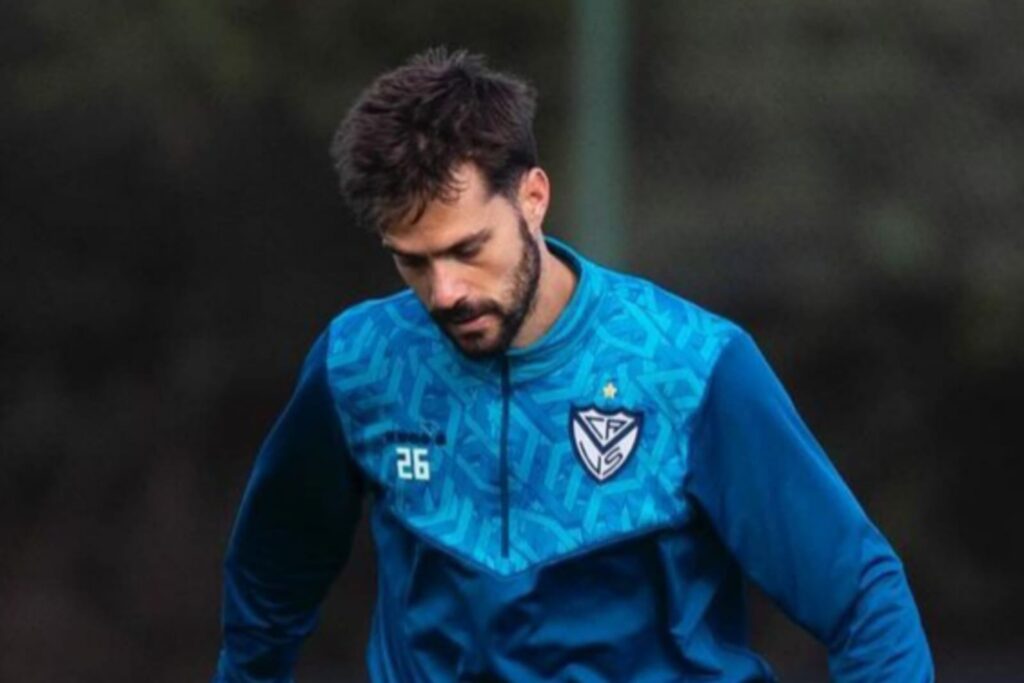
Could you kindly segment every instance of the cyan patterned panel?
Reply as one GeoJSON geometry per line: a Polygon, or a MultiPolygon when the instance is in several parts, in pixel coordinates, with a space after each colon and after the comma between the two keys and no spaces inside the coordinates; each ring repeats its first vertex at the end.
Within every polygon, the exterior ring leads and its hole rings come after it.
{"type": "Polygon", "coordinates": [[[453,349],[410,292],[364,304],[342,314],[333,322],[328,364],[339,413],[351,453],[378,495],[377,504],[388,505],[400,521],[423,539],[491,572],[507,575],[664,526],[684,524],[691,510],[681,493],[690,430],[715,359],[735,327],[643,280],[587,266],[587,298],[562,314],[571,317],[568,340],[552,339],[550,353],[510,354],[511,399],[509,417],[509,553],[503,555],[500,465],[501,413],[501,367],[499,361],[469,361],[453,349]],[[571,414],[589,407],[609,413],[640,414],[638,437],[622,466],[603,482],[592,477],[574,449],[571,414]]]}

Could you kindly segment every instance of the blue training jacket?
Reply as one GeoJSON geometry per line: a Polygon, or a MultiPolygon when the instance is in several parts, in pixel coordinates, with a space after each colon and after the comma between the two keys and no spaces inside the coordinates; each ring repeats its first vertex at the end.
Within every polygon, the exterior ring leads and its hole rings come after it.
{"type": "Polygon", "coordinates": [[[859,505],[804,424],[752,339],[741,328],[643,280],[601,268],[554,239],[548,245],[580,278],[570,301],[552,328],[536,343],[484,361],[467,358],[442,333],[411,291],[357,305],[338,316],[311,349],[294,394],[256,458],[225,559],[224,640],[215,682],[290,682],[301,644],[315,626],[321,601],[347,556],[364,494],[372,496],[371,523],[377,556],[378,594],[366,656],[373,682],[466,681],[774,681],[767,663],[749,649],[741,578],[748,576],[827,648],[834,681],[928,682],[935,678],[927,641],[899,559],[859,505]]]}

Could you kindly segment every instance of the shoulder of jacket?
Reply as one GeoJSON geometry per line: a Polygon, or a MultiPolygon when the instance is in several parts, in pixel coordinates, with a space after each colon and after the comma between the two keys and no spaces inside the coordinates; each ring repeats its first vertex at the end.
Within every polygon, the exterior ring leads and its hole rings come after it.
{"type": "Polygon", "coordinates": [[[358,360],[386,345],[396,335],[419,331],[425,335],[429,334],[431,321],[412,291],[405,289],[389,296],[365,300],[342,311],[331,320],[326,332],[328,344],[328,365],[335,365],[358,360]]]}
{"type": "Polygon", "coordinates": [[[603,269],[606,286],[606,294],[611,305],[640,319],[657,332],[669,346],[694,360],[701,359],[709,373],[723,349],[736,337],[748,334],[740,325],[640,276],[603,269]]]}

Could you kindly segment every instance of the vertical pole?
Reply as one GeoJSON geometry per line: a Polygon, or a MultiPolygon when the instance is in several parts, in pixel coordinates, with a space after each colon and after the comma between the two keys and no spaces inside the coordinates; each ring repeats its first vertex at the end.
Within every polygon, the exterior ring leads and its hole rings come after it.
{"type": "Polygon", "coordinates": [[[625,76],[628,26],[626,0],[575,0],[576,32],[574,81],[576,86],[571,166],[574,190],[571,233],[574,242],[584,255],[615,268],[624,265],[627,228],[624,213],[624,199],[627,182],[624,126],[625,122],[625,76]]]}

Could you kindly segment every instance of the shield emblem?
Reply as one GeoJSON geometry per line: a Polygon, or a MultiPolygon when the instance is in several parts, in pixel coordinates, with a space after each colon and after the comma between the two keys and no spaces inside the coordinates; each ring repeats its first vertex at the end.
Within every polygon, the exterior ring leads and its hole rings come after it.
{"type": "Polygon", "coordinates": [[[603,482],[619,471],[634,451],[638,440],[642,423],[642,413],[620,410],[613,413],[600,410],[594,406],[583,408],[573,408],[570,412],[571,434],[574,451],[590,475],[599,482],[603,482]]]}

